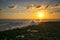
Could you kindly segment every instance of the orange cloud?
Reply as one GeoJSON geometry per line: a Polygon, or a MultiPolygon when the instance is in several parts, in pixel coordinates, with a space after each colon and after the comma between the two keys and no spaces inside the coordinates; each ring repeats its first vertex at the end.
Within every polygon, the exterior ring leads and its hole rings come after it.
{"type": "Polygon", "coordinates": [[[56,6],[57,5],[54,6],[50,6],[47,8],[51,9],[56,8],[60,8],[60,5],[56,6]]]}
{"type": "Polygon", "coordinates": [[[60,9],[60,5],[52,5],[54,6],[50,5],[37,5],[34,4],[27,6],[28,11],[32,13],[35,13],[39,11],[44,11],[50,14],[55,14],[56,12],[60,12],[59,9],[60,9]]]}
{"type": "Polygon", "coordinates": [[[60,13],[60,5],[56,5],[52,6],[50,6],[46,9],[50,12],[55,13],[57,12],[60,13]]]}

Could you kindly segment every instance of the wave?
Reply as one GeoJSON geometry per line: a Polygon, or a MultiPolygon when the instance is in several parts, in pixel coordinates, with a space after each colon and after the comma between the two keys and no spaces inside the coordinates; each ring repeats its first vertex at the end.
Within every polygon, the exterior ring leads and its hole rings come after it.
{"type": "Polygon", "coordinates": [[[31,22],[29,21],[3,21],[5,22],[0,22],[0,31],[12,29],[25,27],[29,25],[28,24],[31,22]]]}

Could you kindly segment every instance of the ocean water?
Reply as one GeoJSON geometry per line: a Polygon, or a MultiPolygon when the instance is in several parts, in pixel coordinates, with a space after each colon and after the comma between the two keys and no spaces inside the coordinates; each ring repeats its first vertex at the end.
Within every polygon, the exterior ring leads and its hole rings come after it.
{"type": "MultiPolygon", "coordinates": [[[[22,27],[25,27],[28,26],[30,24],[31,20],[21,19],[21,20],[8,20],[8,19],[0,20],[0,31],[9,30],[9,29],[22,28],[22,27]]],[[[57,21],[57,20],[47,20],[47,19],[46,20],[39,20],[37,19],[37,20],[35,20],[37,24],[38,22],[57,21]]],[[[59,21],[59,20],[58,21],[59,21]]]]}
{"type": "Polygon", "coordinates": [[[9,29],[20,28],[24,27],[28,25],[30,21],[26,20],[0,20],[0,31],[9,30],[9,29]]]}
{"type": "Polygon", "coordinates": [[[0,20],[0,40],[16,40],[14,39],[19,40],[60,40],[60,30],[59,32],[60,28],[60,20],[0,20]],[[38,23],[38,25],[32,25],[31,23],[38,23]],[[31,24],[32,26],[29,25],[31,24]],[[25,28],[24,29],[24,27],[25,27],[25,28]],[[15,30],[15,28],[16,28],[16,29],[15,30]],[[21,28],[21,29],[20,30],[20,28],[21,28]]]}

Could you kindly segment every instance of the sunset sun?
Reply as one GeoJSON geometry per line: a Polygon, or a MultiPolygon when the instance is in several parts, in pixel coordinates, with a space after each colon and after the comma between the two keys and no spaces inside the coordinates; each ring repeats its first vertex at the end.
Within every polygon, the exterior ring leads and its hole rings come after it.
{"type": "Polygon", "coordinates": [[[45,15],[41,13],[40,12],[39,17],[43,17],[45,15]]]}
{"type": "Polygon", "coordinates": [[[44,14],[43,12],[39,12],[38,16],[41,20],[42,18],[43,20],[44,14]]]}

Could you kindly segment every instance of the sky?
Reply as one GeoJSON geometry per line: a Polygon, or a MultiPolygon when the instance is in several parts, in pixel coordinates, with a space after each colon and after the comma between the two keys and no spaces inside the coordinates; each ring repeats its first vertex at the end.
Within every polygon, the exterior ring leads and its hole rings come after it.
{"type": "Polygon", "coordinates": [[[40,12],[44,13],[44,15],[43,19],[60,19],[60,0],[0,0],[0,19],[40,19],[38,16],[40,12]]]}

